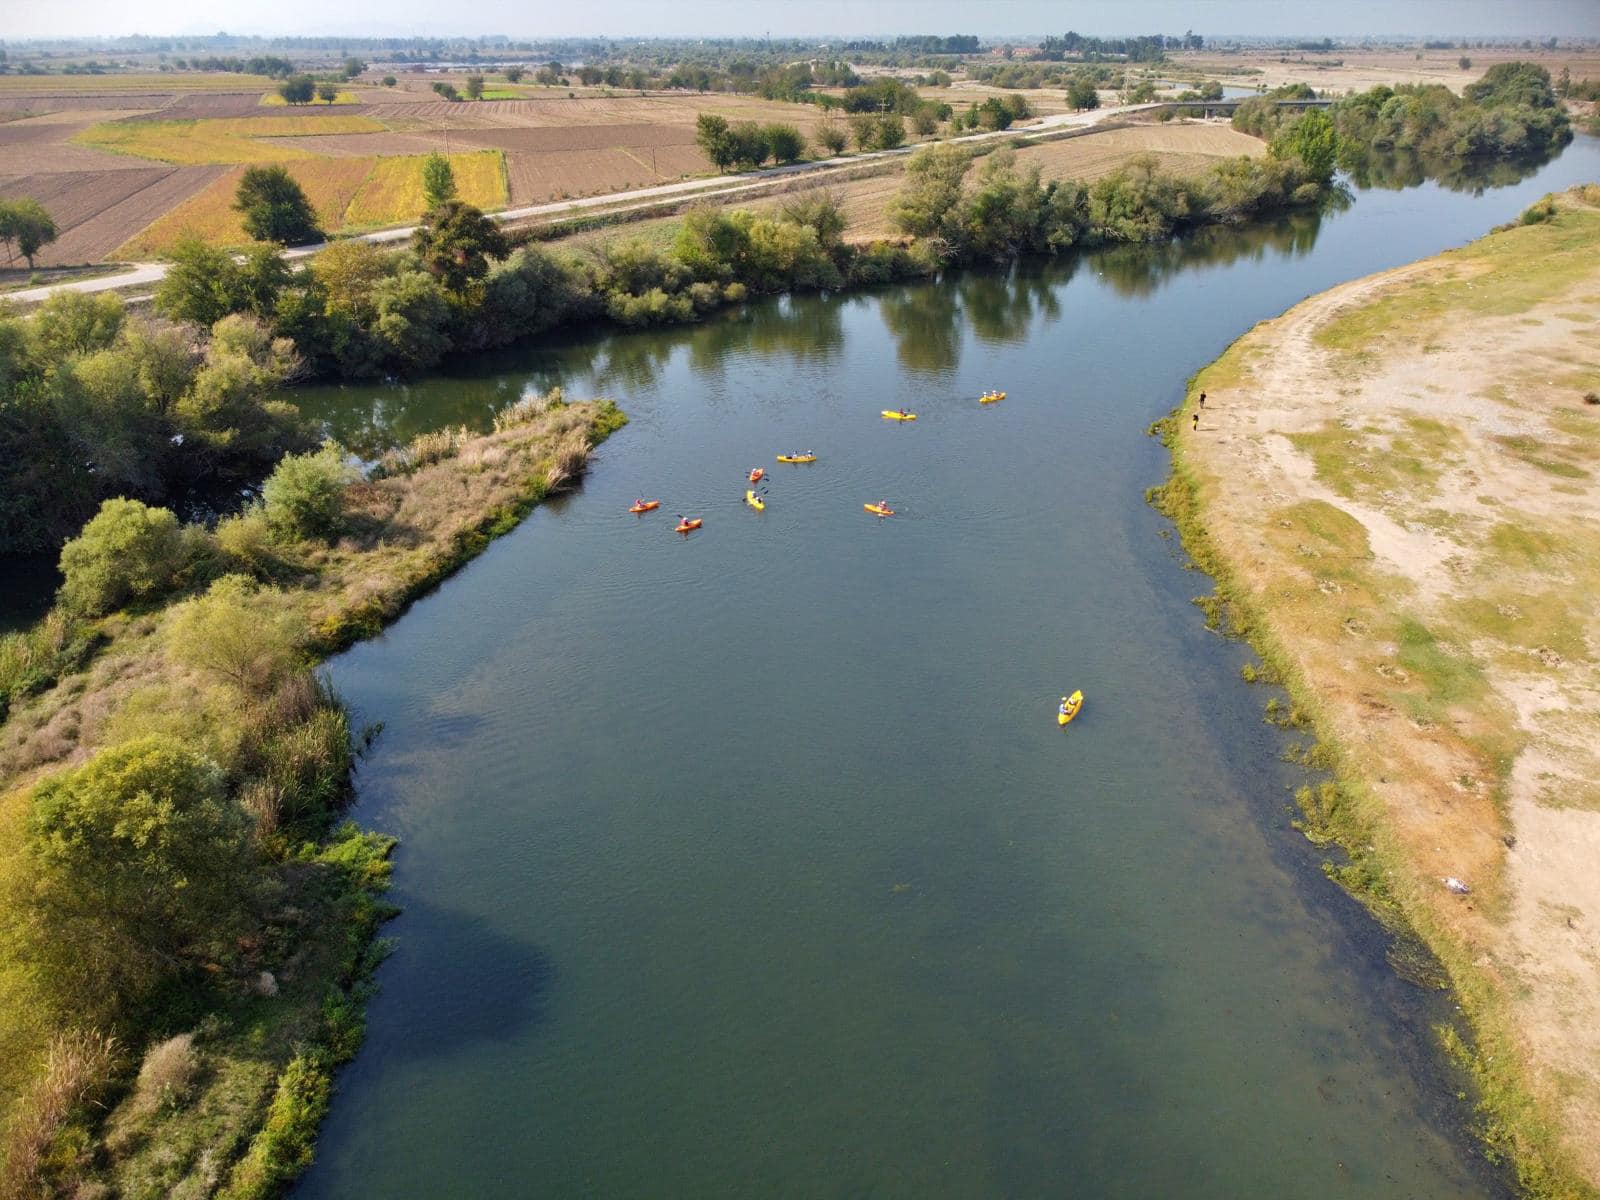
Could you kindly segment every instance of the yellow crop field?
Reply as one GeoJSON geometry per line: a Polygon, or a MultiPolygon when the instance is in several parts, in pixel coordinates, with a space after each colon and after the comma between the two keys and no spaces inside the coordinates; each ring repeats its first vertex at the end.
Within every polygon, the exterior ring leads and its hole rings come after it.
{"type": "MultiPolygon", "coordinates": [[[[320,158],[284,163],[285,167],[300,184],[317,213],[321,227],[330,234],[358,228],[406,223],[417,219],[423,210],[421,183],[423,156],[320,158]]],[[[242,168],[223,175],[118,248],[111,257],[124,260],[148,259],[166,254],[183,236],[191,234],[215,245],[237,246],[249,241],[233,203],[242,168]]],[[[499,207],[507,202],[502,152],[490,151],[449,155],[457,180],[459,196],[478,207],[499,207]]]]}
{"type": "Polygon", "coordinates": [[[167,72],[91,75],[0,75],[0,95],[8,92],[35,94],[135,92],[249,91],[271,86],[274,81],[264,76],[227,73],[167,72]]]}
{"type": "MultiPolygon", "coordinates": [[[[422,188],[422,156],[383,157],[352,200],[345,214],[346,225],[353,227],[387,224],[415,218],[427,207],[422,188]]],[[[502,207],[509,202],[503,156],[499,150],[449,154],[459,199],[483,209],[502,207]]]]}
{"type": "MultiPolygon", "coordinates": [[[[331,102],[315,101],[315,106],[324,107],[329,103],[335,105],[354,104],[359,102],[355,92],[347,90],[339,90],[331,102]]],[[[288,103],[278,91],[269,91],[262,96],[259,102],[261,106],[276,107],[288,107],[288,103]]]]}
{"type": "Polygon", "coordinates": [[[372,118],[351,114],[347,116],[273,116],[172,121],[122,121],[98,123],[72,137],[74,143],[112,152],[183,165],[240,164],[308,159],[318,156],[298,147],[273,145],[270,139],[311,134],[383,133],[384,127],[372,118]]]}

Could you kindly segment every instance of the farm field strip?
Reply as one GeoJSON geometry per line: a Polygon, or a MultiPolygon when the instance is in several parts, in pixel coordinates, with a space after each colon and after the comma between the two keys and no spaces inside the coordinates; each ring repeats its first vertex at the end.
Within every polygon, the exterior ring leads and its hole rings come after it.
{"type": "MultiPolygon", "coordinates": [[[[312,107],[324,108],[333,105],[345,105],[356,104],[360,102],[356,93],[350,90],[339,89],[332,101],[324,101],[319,98],[312,107]]],[[[288,102],[281,94],[274,90],[264,93],[257,102],[258,106],[275,107],[301,107],[299,106],[290,106],[288,102]]]]}
{"type": "MultiPolygon", "coordinates": [[[[427,208],[422,188],[421,159],[413,157],[381,157],[350,201],[344,216],[344,225],[351,227],[385,224],[419,214],[427,208]]],[[[484,210],[505,207],[508,198],[503,157],[498,151],[479,151],[449,155],[459,198],[484,210]]]]}
{"type": "Polygon", "coordinates": [[[273,86],[274,81],[264,76],[227,73],[187,73],[166,72],[141,74],[74,75],[0,75],[0,96],[14,91],[40,95],[151,91],[173,93],[192,91],[260,91],[273,86]]]}
{"type": "Polygon", "coordinates": [[[179,164],[215,164],[230,165],[311,157],[308,151],[274,146],[271,139],[314,133],[381,133],[384,127],[369,117],[357,115],[312,116],[256,117],[176,121],[121,121],[95,124],[72,137],[74,144],[112,152],[179,164]]]}
{"type": "MultiPolygon", "coordinates": [[[[421,189],[422,157],[308,159],[284,164],[306,192],[323,229],[330,233],[417,219],[425,206],[421,189]]],[[[117,258],[139,259],[158,256],[170,250],[186,233],[219,245],[239,245],[250,241],[232,204],[243,167],[221,174],[204,189],[129,237],[115,252],[117,258]]],[[[450,156],[461,198],[485,208],[500,207],[507,201],[504,177],[498,152],[473,152],[450,156]]]]}

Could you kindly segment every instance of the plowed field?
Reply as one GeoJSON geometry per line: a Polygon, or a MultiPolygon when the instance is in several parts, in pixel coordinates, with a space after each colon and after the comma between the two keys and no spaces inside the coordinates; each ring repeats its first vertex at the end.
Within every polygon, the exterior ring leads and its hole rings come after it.
{"type": "Polygon", "coordinates": [[[0,197],[30,196],[40,201],[57,223],[62,235],[37,256],[40,266],[67,265],[98,262],[116,250],[128,236],[184,202],[223,172],[217,167],[148,167],[100,172],[90,171],[20,176],[0,182],[0,197]]]}

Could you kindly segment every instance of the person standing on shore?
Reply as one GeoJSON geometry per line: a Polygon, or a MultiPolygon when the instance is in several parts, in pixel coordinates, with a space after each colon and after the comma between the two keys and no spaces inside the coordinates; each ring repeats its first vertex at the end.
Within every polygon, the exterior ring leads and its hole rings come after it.
{"type": "Polygon", "coordinates": [[[1198,431],[1200,415],[1198,408],[1193,415],[1193,423],[1192,427],[1194,431],[1198,431]]]}

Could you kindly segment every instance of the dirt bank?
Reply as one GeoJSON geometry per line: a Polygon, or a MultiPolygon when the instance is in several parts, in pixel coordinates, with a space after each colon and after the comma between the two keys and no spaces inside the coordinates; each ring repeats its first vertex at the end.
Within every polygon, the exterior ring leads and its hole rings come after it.
{"type": "Polygon", "coordinates": [[[1173,430],[1177,505],[1184,508],[1192,552],[1218,571],[1267,655],[1281,664],[1336,753],[1342,796],[1317,814],[1360,841],[1348,882],[1403,911],[1442,959],[1478,1032],[1486,1135],[1512,1152],[1532,1193],[1587,1196],[1600,1181],[1600,604],[1600,496],[1593,473],[1600,460],[1600,393],[1600,187],[1558,197],[1545,220],[1499,232],[1457,251],[1332,289],[1255,328],[1198,377],[1173,430]],[[1208,394],[1198,428],[1192,423],[1201,390],[1208,394]]]}

